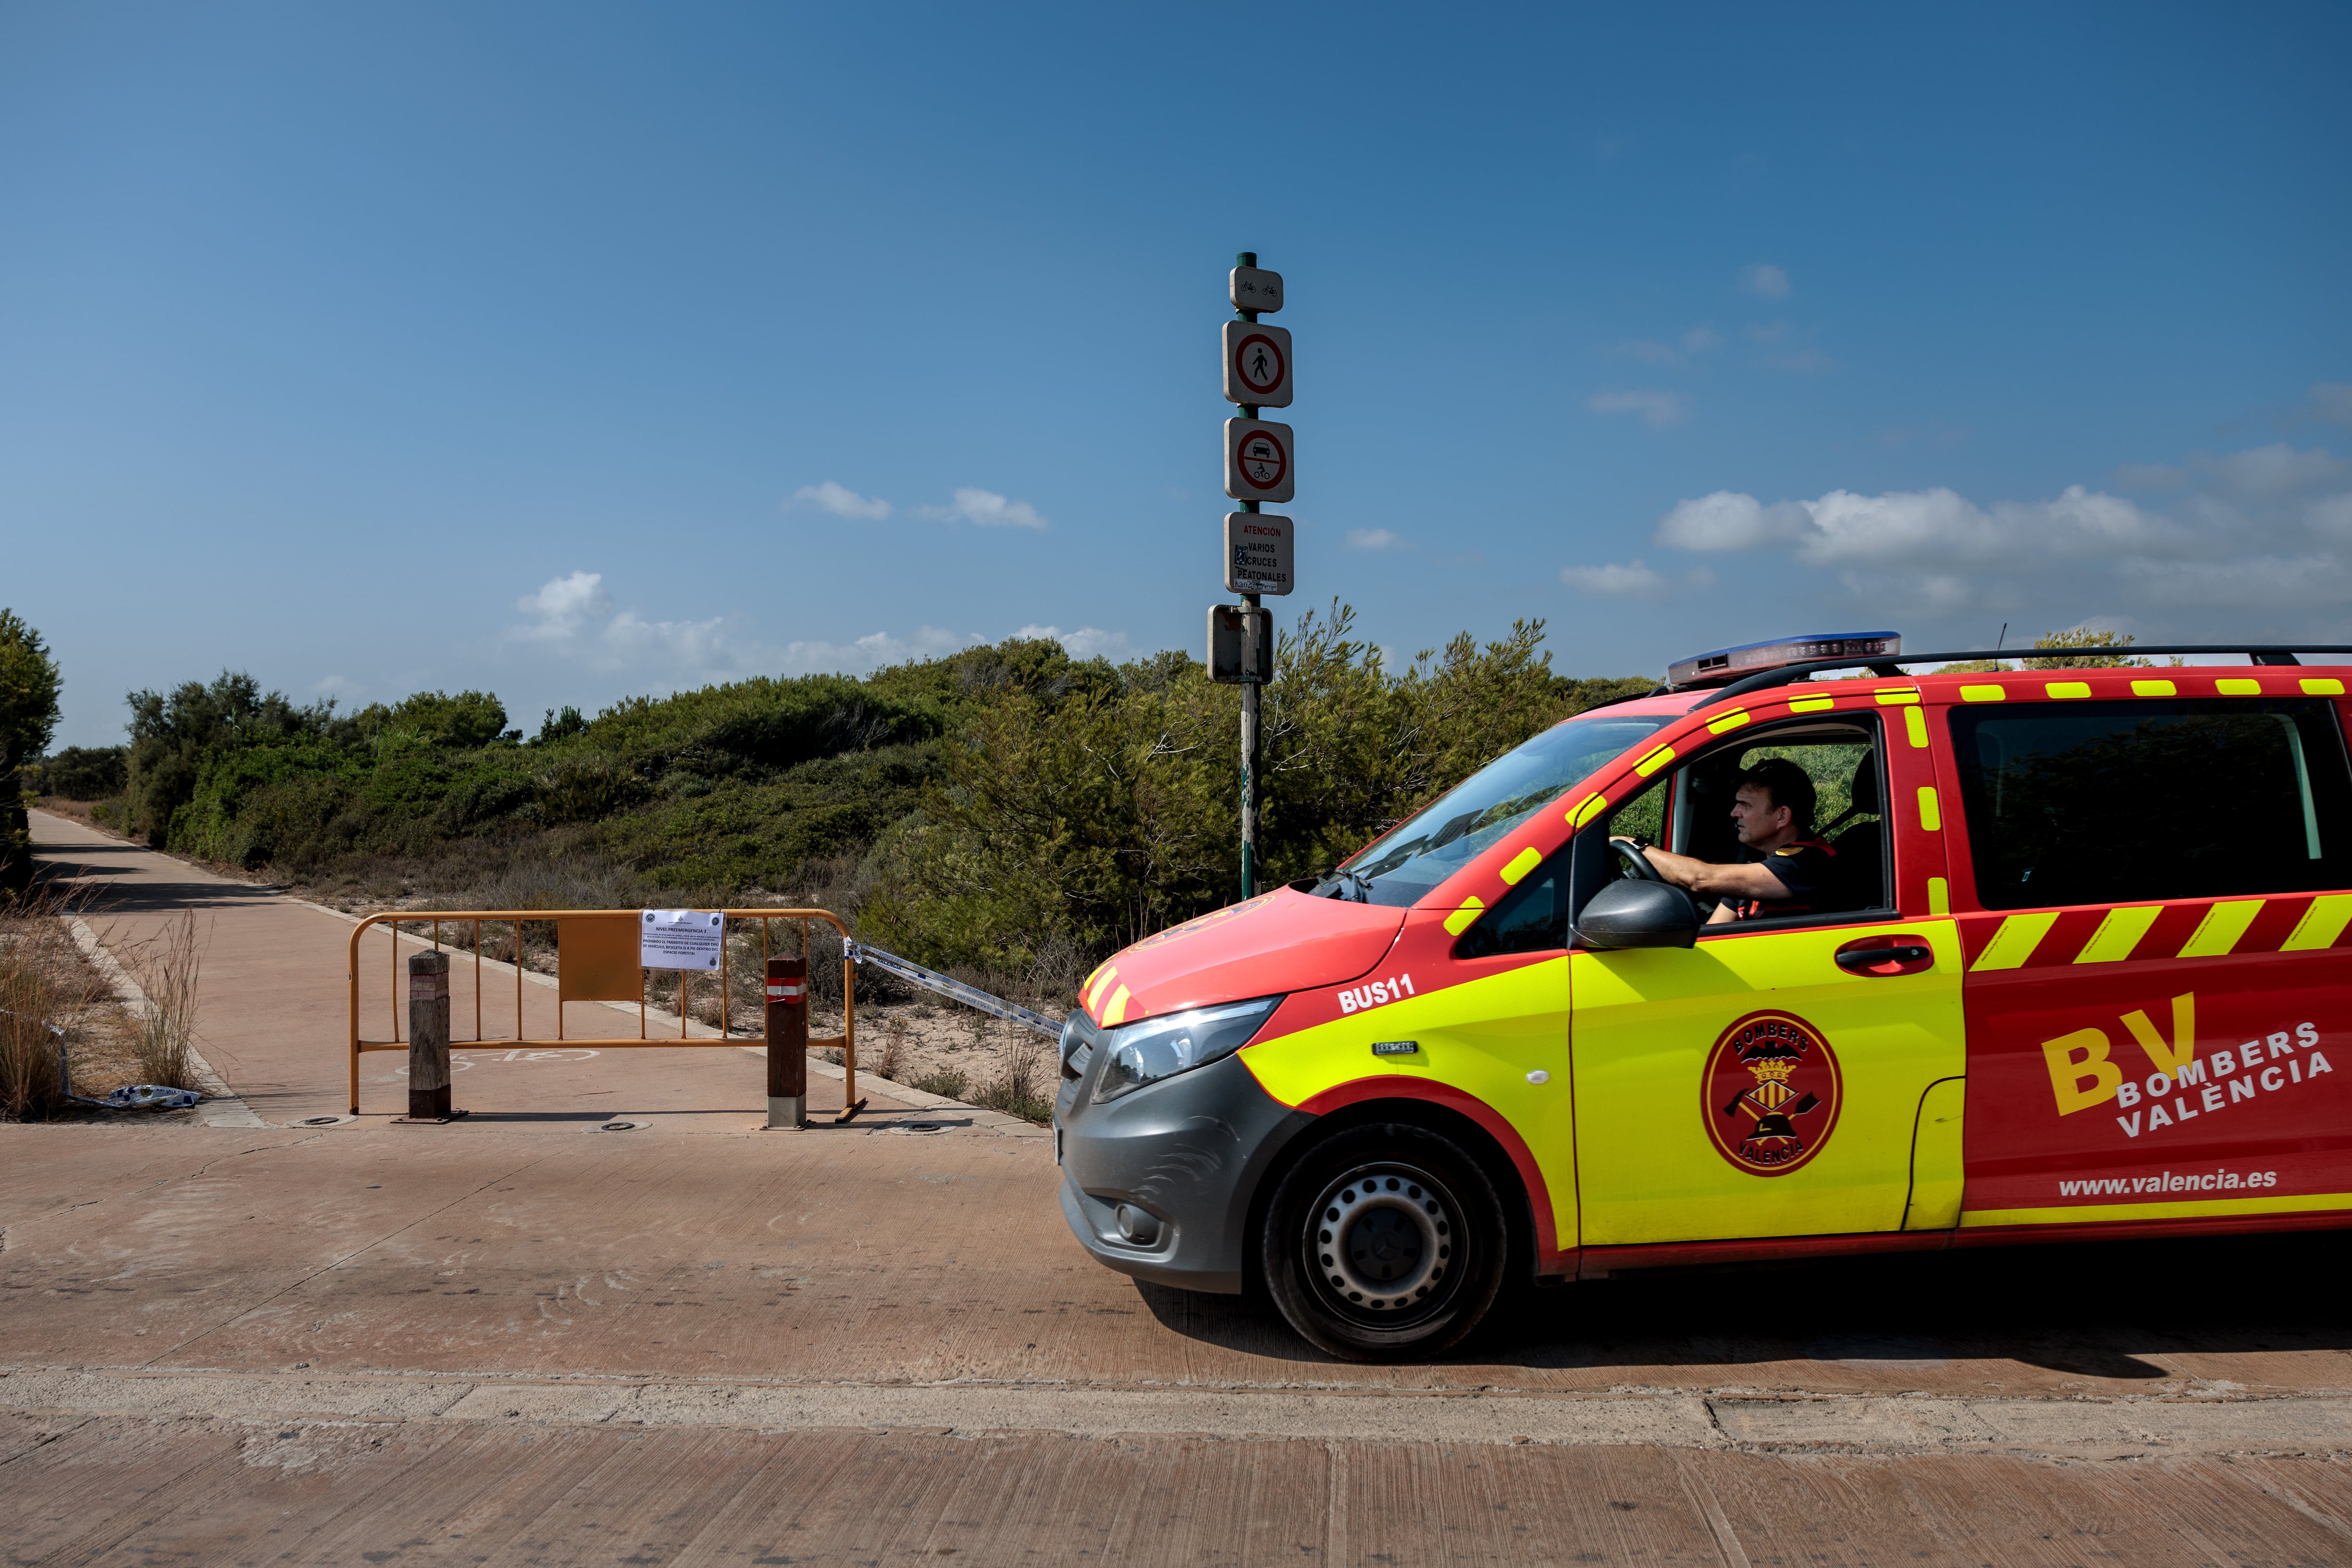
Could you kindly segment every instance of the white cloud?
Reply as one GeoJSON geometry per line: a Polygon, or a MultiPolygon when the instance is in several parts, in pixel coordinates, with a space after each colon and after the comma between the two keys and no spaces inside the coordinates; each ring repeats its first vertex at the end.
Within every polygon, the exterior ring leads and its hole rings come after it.
{"type": "Polygon", "coordinates": [[[1670,366],[1682,364],[1700,354],[1720,347],[1724,340],[1709,326],[1702,324],[1687,329],[1675,343],[1648,340],[1626,340],[1612,345],[1608,352],[1646,363],[1670,366]]]}
{"type": "Polygon", "coordinates": [[[982,526],[1003,526],[1044,530],[1051,526],[1028,502],[1013,500],[1000,494],[978,488],[957,488],[952,504],[942,507],[925,507],[915,509],[919,515],[942,521],[967,521],[982,526]]]}
{"type": "Polygon", "coordinates": [[[795,639],[774,652],[769,672],[788,676],[824,673],[865,674],[889,666],[943,656],[988,640],[984,636],[925,626],[906,636],[878,630],[847,643],[795,639]]]}
{"type": "Polygon", "coordinates": [[[1345,541],[1349,548],[1370,551],[1402,550],[1409,547],[1408,542],[1391,531],[1385,529],[1353,528],[1346,531],[1345,541]]]}
{"type": "Polygon", "coordinates": [[[1587,405],[1594,412],[1603,414],[1638,413],[1649,428],[1657,431],[1687,418],[1687,401],[1682,395],[1671,392],[1649,390],[1623,390],[1593,394],[1587,405]]]}
{"type": "Polygon", "coordinates": [[[2298,453],[2284,441],[2204,461],[2202,465],[2231,490],[2242,495],[2268,497],[2294,492],[2335,480],[2345,473],[2348,466],[2322,447],[2298,453]]]}
{"type": "MultiPolygon", "coordinates": [[[[2137,605],[2231,610],[2337,611],[2352,599],[2352,492],[2310,493],[2323,486],[2340,486],[2351,468],[2322,449],[2298,451],[2281,444],[2133,474],[2145,489],[2162,484],[2193,487],[2163,511],[2077,484],[2047,500],[1978,503],[1948,488],[1868,494],[1836,489],[1811,500],[1764,503],[1749,494],[1723,490],[1677,503],[1660,519],[1654,536],[1660,546],[1694,553],[1770,552],[1835,584],[1881,615],[1954,616],[1963,611],[2063,609],[2052,625],[2072,625],[2087,610],[2106,614],[2137,605]]],[[[1639,595],[1654,585],[1628,568],[1584,568],[1563,579],[1588,592],[1639,595]]]]}
{"type": "Polygon", "coordinates": [[[1637,558],[1626,563],[1565,567],[1558,574],[1565,585],[1589,595],[1653,601],[1666,598],[1677,591],[1710,586],[1718,579],[1703,565],[1676,577],[1654,570],[1637,558]]]}
{"type": "Polygon", "coordinates": [[[2306,512],[2307,523],[2313,533],[2352,543],[2352,491],[2323,498],[2309,503],[2306,512]]]}
{"type": "Polygon", "coordinates": [[[1720,490],[1702,498],[1680,502],[1662,519],[1654,534],[1657,543],[1689,552],[1719,552],[1759,549],[1774,543],[1795,542],[1811,523],[1801,503],[1782,502],[1768,508],[1749,495],[1720,490]]]}
{"type": "Polygon", "coordinates": [[[1612,352],[1622,356],[1660,365],[1675,365],[1682,363],[1683,355],[1675,346],[1664,342],[1647,340],[1626,340],[1612,346],[1612,352]]]}
{"type": "Polygon", "coordinates": [[[800,487],[784,503],[785,510],[813,509],[841,517],[879,521],[891,516],[894,508],[885,500],[863,496],[829,479],[817,485],[800,487]]]}
{"type": "Polygon", "coordinates": [[[1812,374],[1834,368],[1834,361],[1815,348],[1806,347],[1785,353],[1764,355],[1759,361],[1763,366],[1802,374],[1812,374]]]}
{"type": "Polygon", "coordinates": [[[1744,268],[1739,275],[1740,287],[1746,291],[1761,298],[1779,300],[1787,298],[1791,290],[1789,276],[1785,269],[1778,266],[1758,263],[1744,268]]]}
{"type": "Polygon", "coordinates": [[[574,570],[516,602],[530,621],[507,628],[501,640],[513,644],[535,645],[572,664],[593,669],[632,672],[648,678],[725,679],[758,669],[768,650],[738,645],[727,631],[724,616],[698,621],[653,621],[631,610],[617,610],[600,574],[574,570]]]}
{"type": "Polygon", "coordinates": [[[1033,624],[1023,627],[1013,635],[1025,638],[1051,639],[1059,642],[1072,658],[1081,659],[1100,657],[1116,663],[1132,658],[1135,652],[1126,633],[1088,626],[1066,633],[1055,626],[1033,624]]]}
{"type": "Polygon", "coordinates": [[[539,592],[518,600],[517,607],[535,618],[531,626],[510,629],[510,636],[536,641],[562,641],[576,635],[588,619],[610,614],[611,597],[602,589],[602,574],[575,571],[566,576],[551,580],[539,592]]]}

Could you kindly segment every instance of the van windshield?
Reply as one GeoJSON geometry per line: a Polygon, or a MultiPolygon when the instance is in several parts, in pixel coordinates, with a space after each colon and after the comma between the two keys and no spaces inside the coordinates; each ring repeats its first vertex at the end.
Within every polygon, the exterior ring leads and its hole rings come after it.
{"type": "Polygon", "coordinates": [[[1356,855],[1318,889],[1321,894],[1385,905],[1411,905],[1533,813],[1672,721],[1674,715],[1633,715],[1601,711],[1562,721],[1507,753],[1356,855]]]}

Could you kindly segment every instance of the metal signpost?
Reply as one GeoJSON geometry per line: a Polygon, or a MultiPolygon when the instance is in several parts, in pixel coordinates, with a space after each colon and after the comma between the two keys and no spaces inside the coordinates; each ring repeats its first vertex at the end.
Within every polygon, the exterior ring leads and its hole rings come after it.
{"type": "Polygon", "coordinates": [[[1223,587],[1242,598],[1241,605],[1213,605],[1209,616],[1209,663],[1213,680],[1242,684],[1241,747],[1241,881],[1244,899],[1255,895],[1258,857],[1258,753],[1261,690],[1273,678],[1274,636],[1271,613],[1259,605],[1260,595],[1287,595],[1295,586],[1294,525],[1290,518],[1261,512],[1261,502],[1288,502],[1295,493],[1294,436],[1289,425],[1257,419],[1260,407],[1287,407],[1292,401],[1293,342],[1288,330],[1258,321],[1260,314],[1278,311],[1284,303],[1282,275],[1257,268],[1255,252],[1241,252],[1229,279],[1229,298],[1236,315],[1222,330],[1223,388],[1224,399],[1239,406],[1240,416],[1224,421],[1224,491],[1241,503],[1242,511],[1226,514],[1223,541],[1223,587]]]}

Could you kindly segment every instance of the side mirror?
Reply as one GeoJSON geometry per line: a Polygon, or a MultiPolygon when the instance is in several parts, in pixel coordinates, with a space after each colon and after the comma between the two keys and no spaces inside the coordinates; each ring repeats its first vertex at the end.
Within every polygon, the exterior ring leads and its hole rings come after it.
{"type": "Polygon", "coordinates": [[[1589,900],[1576,923],[1575,931],[1580,945],[1602,950],[1693,946],[1701,922],[1697,907],[1686,892],[1667,883],[1629,879],[1608,883],[1589,900]]]}

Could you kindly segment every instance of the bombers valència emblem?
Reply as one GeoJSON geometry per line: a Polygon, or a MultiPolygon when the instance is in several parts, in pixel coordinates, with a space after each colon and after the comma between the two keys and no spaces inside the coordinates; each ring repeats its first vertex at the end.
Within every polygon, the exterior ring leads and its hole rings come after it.
{"type": "Polygon", "coordinates": [[[1827,1143],[1834,1129],[1842,1103],[1842,1076],[1834,1055],[1820,1030],[1792,1015],[1770,1010],[1745,1016],[1723,1032],[1707,1058],[1702,1083],[1702,1111],[1712,1142],[1727,1161],[1742,1170],[1762,1176],[1783,1175],[1807,1163],[1827,1143]]]}

